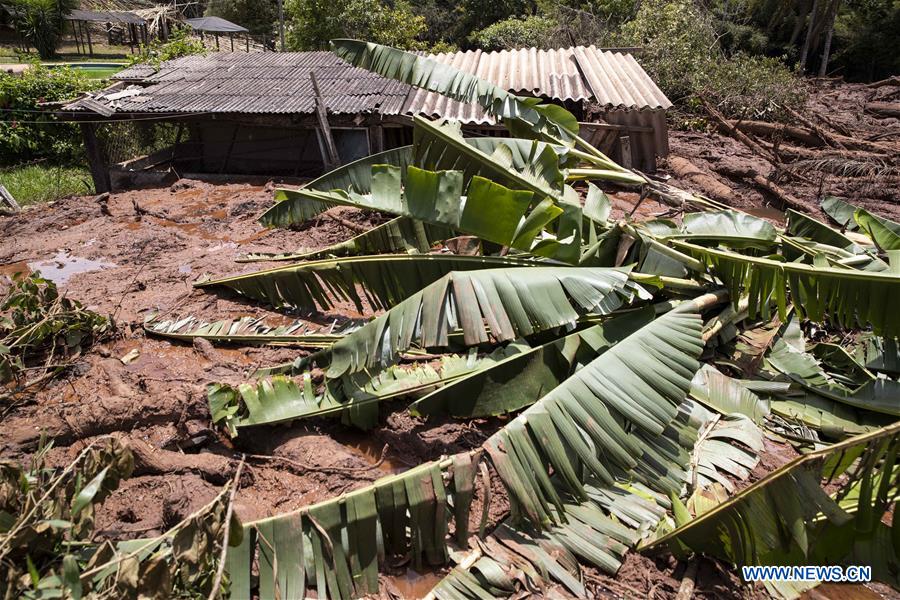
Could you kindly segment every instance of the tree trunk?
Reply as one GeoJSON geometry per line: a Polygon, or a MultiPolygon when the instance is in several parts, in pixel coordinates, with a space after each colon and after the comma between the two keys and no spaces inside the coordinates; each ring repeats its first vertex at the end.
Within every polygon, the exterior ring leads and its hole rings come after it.
{"type": "Polygon", "coordinates": [[[809,16],[807,31],[802,49],[799,63],[801,72],[805,72],[808,55],[813,35],[813,31],[818,11],[819,0],[814,0],[809,16]]]}
{"type": "Polygon", "coordinates": [[[833,1],[829,17],[828,28],[826,34],[820,67],[819,70],[819,77],[825,77],[827,73],[827,68],[829,60],[835,23],[840,4],[840,0],[835,0],[833,1]]]}

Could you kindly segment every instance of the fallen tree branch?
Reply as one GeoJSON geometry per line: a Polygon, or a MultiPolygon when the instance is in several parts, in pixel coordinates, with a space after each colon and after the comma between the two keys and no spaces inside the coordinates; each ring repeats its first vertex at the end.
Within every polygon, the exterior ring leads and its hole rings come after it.
{"type": "Polygon", "coordinates": [[[698,188],[704,194],[718,201],[731,204],[735,197],[734,191],[729,187],[716,179],[713,174],[702,169],[687,159],[679,156],[672,155],[668,159],[668,166],[677,178],[689,182],[698,188]]]}
{"type": "Polygon", "coordinates": [[[866,87],[874,89],[887,86],[900,86],[900,76],[891,76],[891,77],[874,82],[867,85],[866,87]]]}
{"type": "Polygon", "coordinates": [[[795,197],[772,181],[762,176],[753,169],[738,169],[727,167],[717,167],[717,171],[729,177],[736,177],[752,181],[756,187],[766,191],[775,196],[787,207],[810,214],[816,214],[820,211],[814,204],[795,197]]]}
{"type": "Polygon", "coordinates": [[[865,104],[864,110],[868,113],[872,113],[880,116],[892,118],[900,118],[900,103],[876,102],[872,102],[865,104]]]}
{"type": "Polygon", "coordinates": [[[360,225],[336,215],[332,214],[329,211],[322,214],[331,220],[356,233],[360,234],[368,232],[370,228],[360,225]]]}
{"type": "Polygon", "coordinates": [[[237,490],[240,486],[240,476],[245,463],[245,457],[243,454],[232,482],[232,487],[230,492],[228,505],[224,519],[224,523],[221,552],[218,563],[215,578],[213,582],[208,600],[213,600],[220,595],[222,578],[223,578],[226,561],[226,557],[229,541],[231,520],[237,490]]]}
{"type": "Polygon", "coordinates": [[[783,108],[793,117],[802,123],[822,139],[832,146],[841,149],[846,149],[845,145],[835,136],[826,131],[799,113],[789,107],[785,106],[783,108]]]}

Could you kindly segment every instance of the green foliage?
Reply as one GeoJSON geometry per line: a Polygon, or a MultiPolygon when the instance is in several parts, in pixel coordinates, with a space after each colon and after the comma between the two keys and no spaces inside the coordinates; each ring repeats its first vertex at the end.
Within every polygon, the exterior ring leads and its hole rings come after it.
{"type": "Polygon", "coordinates": [[[49,466],[46,460],[49,446],[44,446],[36,452],[27,468],[11,462],[0,462],[0,558],[4,567],[0,570],[0,593],[5,597],[39,598],[64,597],[81,597],[81,584],[78,580],[79,569],[76,549],[80,540],[88,540],[93,533],[94,507],[117,488],[121,479],[129,477],[133,469],[133,459],[130,451],[117,440],[111,439],[93,444],[62,472],[49,466]]]}
{"type": "Polygon", "coordinates": [[[4,111],[0,126],[0,164],[14,164],[42,158],[65,162],[81,159],[83,151],[80,133],[76,125],[57,122],[45,114],[41,114],[41,103],[74,99],[83,92],[98,88],[101,83],[88,77],[84,72],[66,67],[49,69],[36,64],[18,76],[0,72],[0,110],[4,111]]]}
{"type": "Polygon", "coordinates": [[[169,37],[168,41],[155,40],[149,45],[142,45],[139,53],[134,55],[130,59],[130,64],[147,63],[158,69],[163,62],[177,58],[194,54],[204,54],[206,49],[202,41],[192,36],[190,30],[185,27],[174,31],[169,37]]]}
{"type": "Polygon", "coordinates": [[[78,0],[13,0],[12,7],[19,13],[15,19],[15,26],[18,32],[32,45],[36,48],[41,58],[46,60],[54,56],[66,22],[63,17],[73,9],[78,7],[78,0]]]}
{"type": "Polygon", "coordinates": [[[426,30],[425,17],[415,14],[407,2],[401,0],[389,5],[379,0],[354,0],[344,3],[315,0],[288,0],[285,5],[288,47],[293,50],[310,50],[325,49],[330,40],[336,38],[349,38],[362,39],[406,49],[423,49],[428,45],[419,39],[426,30]]]}
{"type": "Polygon", "coordinates": [[[90,173],[86,167],[76,166],[50,165],[40,163],[16,167],[6,170],[0,170],[0,178],[5,186],[21,206],[52,201],[71,195],[93,194],[93,185],[90,173]]]}
{"type": "Polygon", "coordinates": [[[639,61],[673,102],[687,102],[689,107],[695,105],[694,95],[704,94],[730,116],[763,119],[778,117],[778,106],[797,107],[805,96],[795,76],[779,59],[751,56],[741,53],[728,58],[718,45],[715,23],[711,15],[701,10],[690,0],[649,0],[644,2],[633,20],[625,24],[617,41],[624,45],[644,47],[639,61]]]}
{"type": "Polygon", "coordinates": [[[836,51],[834,57],[834,65],[849,76],[869,80],[876,80],[900,73],[900,2],[893,0],[861,0],[854,2],[845,2],[845,9],[839,14],[835,25],[836,51]]]}
{"type": "Polygon", "coordinates": [[[540,48],[548,47],[548,41],[550,36],[556,28],[556,22],[551,19],[540,16],[530,16],[524,19],[512,18],[500,21],[473,33],[469,38],[473,45],[484,50],[497,50],[536,47],[540,48]]]}
{"type": "MultiPolygon", "coordinates": [[[[54,283],[35,274],[16,280],[0,303],[0,385],[18,381],[27,367],[34,365],[47,365],[47,370],[56,369],[70,357],[79,354],[93,342],[111,333],[114,327],[111,320],[91,311],[86,310],[76,301],[60,296],[54,283]]],[[[33,380],[36,376],[33,371],[29,377],[33,380]]]]}
{"type": "Polygon", "coordinates": [[[204,13],[205,16],[217,16],[247,28],[253,35],[271,35],[278,20],[278,13],[276,1],[271,0],[210,0],[204,13]]]}

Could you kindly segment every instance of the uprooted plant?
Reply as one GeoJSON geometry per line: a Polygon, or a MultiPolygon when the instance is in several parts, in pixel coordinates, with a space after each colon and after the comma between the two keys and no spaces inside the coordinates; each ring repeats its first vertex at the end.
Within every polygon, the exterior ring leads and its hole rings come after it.
{"type": "Polygon", "coordinates": [[[18,274],[0,304],[0,389],[7,388],[7,393],[0,393],[0,400],[11,397],[48,380],[60,372],[92,344],[103,339],[114,331],[114,323],[108,318],[86,309],[78,302],[60,295],[54,283],[36,273],[23,277],[18,274]]]}
{"type": "MultiPolygon", "coordinates": [[[[896,495],[896,434],[900,317],[891,300],[900,294],[900,225],[835,200],[826,205],[839,229],[791,210],[784,228],[622,168],[578,136],[578,121],[563,108],[518,97],[471,75],[413,54],[353,40],[336,40],[333,49],[350,63],[459,101],[476,103],[507,126],[513,138],[465,138],[456,124],[415,118],[413,144],[352,162],[296,190],[277,190],[275,204],[259,220],[268,227],[298,224],[337,205],[387,212],[394,220],[324,250],[249,257],[301,262],[197,285],[228,288],[277,308],[324,311],[342,301],[384,312],[365,323],[324,331],[299,323],[273,329],[249,318],[207,323],[194,317],[148,322],[147,332],[177,339],[289,344],[315,349],[288,364],[274,366],[238,387],[215,383],[208,388],[211,414],[238,442],[261,426],[335,414],[357,428],[376,424],[381,401],[408,396],[412,414],[468,418],[515,414],[478,446],[295,512],[247,524],[242,544],[227,557],[233,598],[304,596],[310,588],[320,597],[347,598],[378,592],[378,570],[388,562],[445,565],[455,556],[459,563],[431,593],[436,598],[491,598],[538,590],[554,597],[585,596],[580,561],[614,575],[628,550],[662,535],[736,564],[746,563],[746,537],[721,534],[715,545],[698,544],[688,527],[715,530],[752,491],[738,492],[764,451],[763,430],[813,456],[774,472],[750,490],[771,486],[790,496],[772,527],[785,535],[765,538],[767,559],[812,558],[803,536],[837,536],[854,550],[828,556],[837,564],[866,555],[885,535],[849,535],[850,520],[833,507],[865,516],[851,521],[868,528],[892,505],[896,495]],[[609,221],[611,202],[594,181],[635,188],[672,206],[667,219],[609,221]],[[477,474],[498,479],[509,502],[509,517],[489,524],[492,499],[482,479],[480,517],[471,509],[477,474]],[[829,469],[812,475],[842,476],[839,487],[813,491],[799,471],[822,463],[829,469]],[[475,239],[480,256],[453,255],[447,241],[460,235],[475,239]],[[798,487],[818,501],[797,511],[798,487]],[[879,452],[856,452],[871,440],[879,452]]],[[[878,577],[896,587],[897,550],[885,547],[878,577]]],[[[774,593],[790,596],[800,592],[780,586],[774,593]]]]}
{"type": "Polygon", "coordinates": [[[227,589],[228,580],[216,576],[224,538],[236,547],[241,541],[242,526],[229,509],[228,486],[211,502],[158,537],[117,543],[95,541],[94,518],[95,506],[102,502],[133,472],[133,459],[130,451],[118,438],[104,438],[91,443],[69,464],[62,468],[49,467],[47,458],[52,445],[42,445],[26,467],[7,461],[0,462],[0,592],[3,598],[207,598],[214,587],[227,589]]]}

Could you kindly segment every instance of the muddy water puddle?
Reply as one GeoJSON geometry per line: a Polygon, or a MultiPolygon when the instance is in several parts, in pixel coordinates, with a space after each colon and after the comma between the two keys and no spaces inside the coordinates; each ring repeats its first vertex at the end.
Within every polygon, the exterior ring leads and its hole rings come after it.
{"type": "Polygon", "coordinates": [[[358,456],[371,465],[378,465],[377,470],[381,476],[393,475],[408,470],[410,466],[399,460],[391,457],[389,448],[384,456],[384,460],[379,464],[385,444],[364,434],[353,432],[332,433],[335,440],[343,444],[349,452],[358,456]]]}
{"type": "Polygon", "coordinates": [[[39,271],[43,277],[58,285],[65,285],[74,275],[116,267],[116,264],[88,259],[71,255],[65,251],[60,251],[52,258],[48,260],[28,262],[27,267],[33,272],[39,271]]]}
{"type": "Polygon", "coordinates": [[[12,279],[16,274],[20,274],[22,276],[27,276],[31,273],[31,269],[28,265],[27,261],[20,261],[4,265],[0,265],[0,276],[6,276],[12,279]]]}
{"type": "Polygon", "coordinates": [[[407,599],[418,599],[423,598],[428,595],[437,583],[441,581],[444,575],[433,572],[428,572],[424,574],[420,574],[412,569],[408,569],[403,574],[399,575],[386,576],[385,578],[388,586],[393,587],[396,592],[400,594],[400,597],[407,599]]]}

